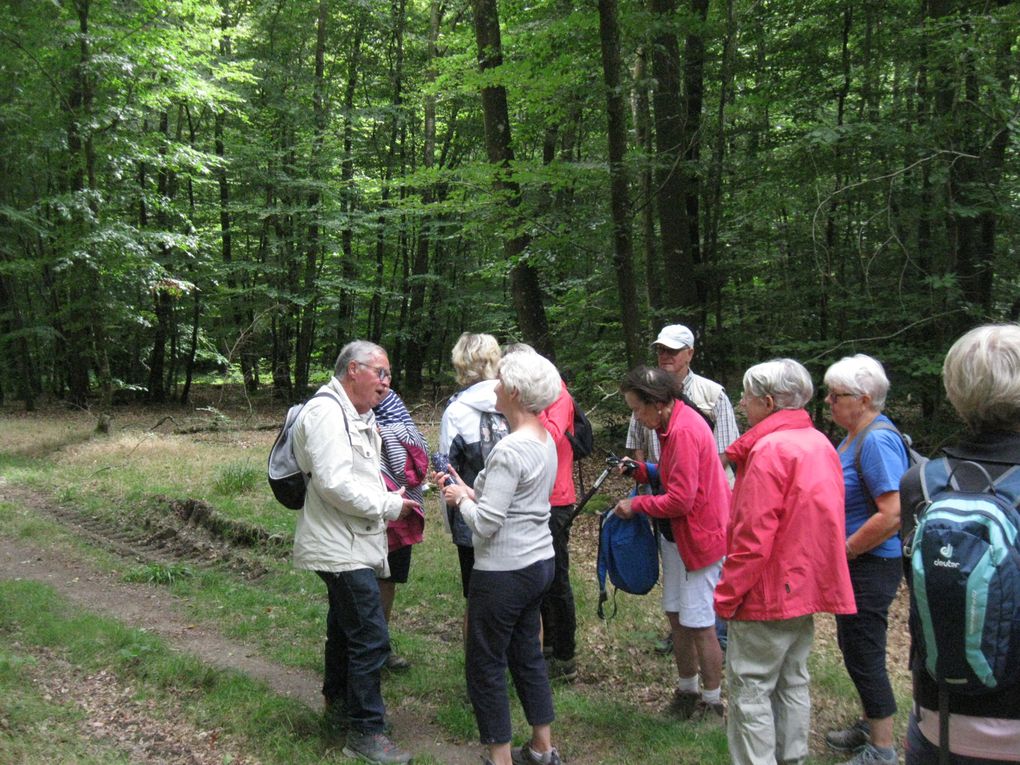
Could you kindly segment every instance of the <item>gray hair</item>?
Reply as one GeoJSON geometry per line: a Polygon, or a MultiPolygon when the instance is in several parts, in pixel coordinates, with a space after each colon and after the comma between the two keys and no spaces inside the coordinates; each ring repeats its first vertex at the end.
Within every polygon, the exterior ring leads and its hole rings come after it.
{"type": "Polygon", "coordinates": [[[810,375],[803,365],[793,359],[783,358],[768,361],[750,367],[745,373],[743,379],[743,387],[746,395],[762,398],[767,395],[772,397],[777,410],[803,408],[813,395],[813,386],[810,375]]]}
{"type": "Polygon", "coordinates": [[[489,334],[464,332],[451,350],[451,359],[455,369],[455,376],[459,385],[466,386],[485,380],[496,379],[501,355],[499,344],[495,338],[489,334]]]}
{"type": "Polygon", "coordinates": [[[334,375],[340,380],[346,379],[349,365],[352,361],[365,364],[369,363],[373,356],[379,354],[386,355],[386,351],[379,345],[369,341],[361,340],[355,340],[346,344],[341,350],[335,363],[334,375]]]}
{"type": "Polygon", "coordinates": [[[1020,324],[992,324],[983,325],[969,331],[954,343],[947,354],[942,369],[944,385],[949,400],[959,415],[973,431],[1000,430],[1020,431],[1020,324]]]}
{"type": "Polygon", "coordinates": [[[517,351],[504,356],[499,365],[499,380],[507,391],[517,391],[523,408],[532,413],[537,414],[553,403],[559,396],[562,390],[560,375],[553,363],[536,352],[517,351]]]}
{"type": "Polygon", "coordinates": [[[830,388],[834,386],[841,388],[857,396],[865,395],[870,396],[873,410],[879,411],[883,410],[890,384],[883,367],[879,361],[865,354],[857,354],[853,356],[843,358],[831,365],[826,372],[824,378],[825,385],[830,388]]]}

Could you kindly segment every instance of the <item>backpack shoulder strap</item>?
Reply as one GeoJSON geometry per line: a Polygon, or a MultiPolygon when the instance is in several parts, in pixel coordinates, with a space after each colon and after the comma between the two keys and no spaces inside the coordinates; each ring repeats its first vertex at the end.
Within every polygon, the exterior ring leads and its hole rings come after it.
{"type": "Polygon", "coordinates": [[[933,495],[949,486],[950,468],[947,456],[936,459],[932,459],[923,465],[920,474],[922,495],[926,506],[931,504],[933,495]]]}
{"type": "Polygon", "coordinates": [[[336,395],[329,391],[320,390],[312,396],[312,399],[317,398],[328,398],[334,401],[338,406],[344,421],[345,432],[348,437],[349,443],[353,449],[353,442],[351,437],[349,424],[345,410],[340,400],[336,395]]]}
{"type": "Polygon", "coordinates": [[[862,493],[869,509],[869,514],[873,515],[878,512],[878,507],[866,483],[862,467],[862,450],[867,437],[872,430],[893,430],[899,434],[898,429],[884,422],[879,422],[876,417],[859,434],[854,445],[854,467],[862,493]]]}
{"type": "Polygon", "coordinates": [[[993,484],[996,493],[1001,494],[1008,498],[1013,507],[1020,509],[1020,465],[1013,465],[995,480],[993,484]]]}

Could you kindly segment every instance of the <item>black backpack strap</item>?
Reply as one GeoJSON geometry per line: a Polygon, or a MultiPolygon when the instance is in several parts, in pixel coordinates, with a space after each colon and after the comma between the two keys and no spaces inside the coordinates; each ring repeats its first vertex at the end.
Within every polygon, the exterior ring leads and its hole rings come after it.
{"type": "Polygon", "coordinates": [[[939,765],[950,765],[949,730],[949,722],[950,718],[949,705],[949,690],[948,685],[944,680],[938,682],[939,728],[939,755],[938,759],[939,765]]]}
{"type": "Polygon", "coordinates": [[[862,492],[869,509],[869,514],[874,514],[878,512],[878,507],[865,481],[861,463],[862,459],[861,453],[867,436],[873,430],[887,430],[895,432],[903,444],[907,456],[908,468],[910,463],[910,448],[906,439],[895,425],[883,421],[879,421],[876,416],[858,435],[854,447],[854,466],[862,492]]]}

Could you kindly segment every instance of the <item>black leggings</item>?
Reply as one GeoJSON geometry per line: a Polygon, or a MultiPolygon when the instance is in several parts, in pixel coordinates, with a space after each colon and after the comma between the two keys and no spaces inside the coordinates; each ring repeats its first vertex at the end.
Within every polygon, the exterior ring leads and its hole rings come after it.
{"type": "Polygon", "coordinates": [[[886,651],[889,608],[896,595],[902,575],[902,560],[898,558],[886,558],[865,554],[849,562],[849,570],[857,607],[857,614],[836,616],[838,644],[843,654],[844,663],[861,699],[865,716],[870,719],[882,719],[893,715],[897,708],[886,666],[886,651]]]}

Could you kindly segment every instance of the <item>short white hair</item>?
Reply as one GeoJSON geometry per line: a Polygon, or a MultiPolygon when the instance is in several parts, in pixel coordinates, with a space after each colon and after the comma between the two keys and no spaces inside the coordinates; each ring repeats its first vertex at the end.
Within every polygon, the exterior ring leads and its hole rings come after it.
{"type": "Polygon", "coordinates": [[[364,340],[355,340],[346,344],[341,350],[335,363],[334,374],[340,380],[347,378],[349,365],[352,361],[363,364],[367,364],[377,355],[387,356],[385,349],[375,343],[364,340]]]}
{"type": "Polygon", "coordinates": [[[870,397],[872,408],[880,412],[884,407],[890,384],[883,367],[879,361],[865,354],[858,354],[843,358],[831,365],[825,373],[824,382],[828,388],[838,387],[857,396],[866,395],[870,397]]]}
{"type": "Polygon", "coordinates": [[[750,367],[745,373],[743,379],[743,388],[746,395],[762,399],[767,395],[772,397],[777,410],[803,408],[811,398],[814,390],[810,375],[804,366],[792,359],[782,358],[768,361],[750,367]]]}
{"type": "Polygon", "coordinates": [[[993,324],[980,326],[969,331],[954,343],[947,354],[942,369],[944,385],[948,397],[955,410],[971,429],[977,432],[991,430],[1020,430],[1020,324],[993,324]]]}
{"type": "Polygon", "coordinates": [[[499,381],[508,392],[517,391],[522,407],[528,411],[537,414],[553,403],[559,396],[562,390],[560,376],[555,366],[548,359],[533,351],[516,351],[503,356],[499,366],[499,381]]]}

